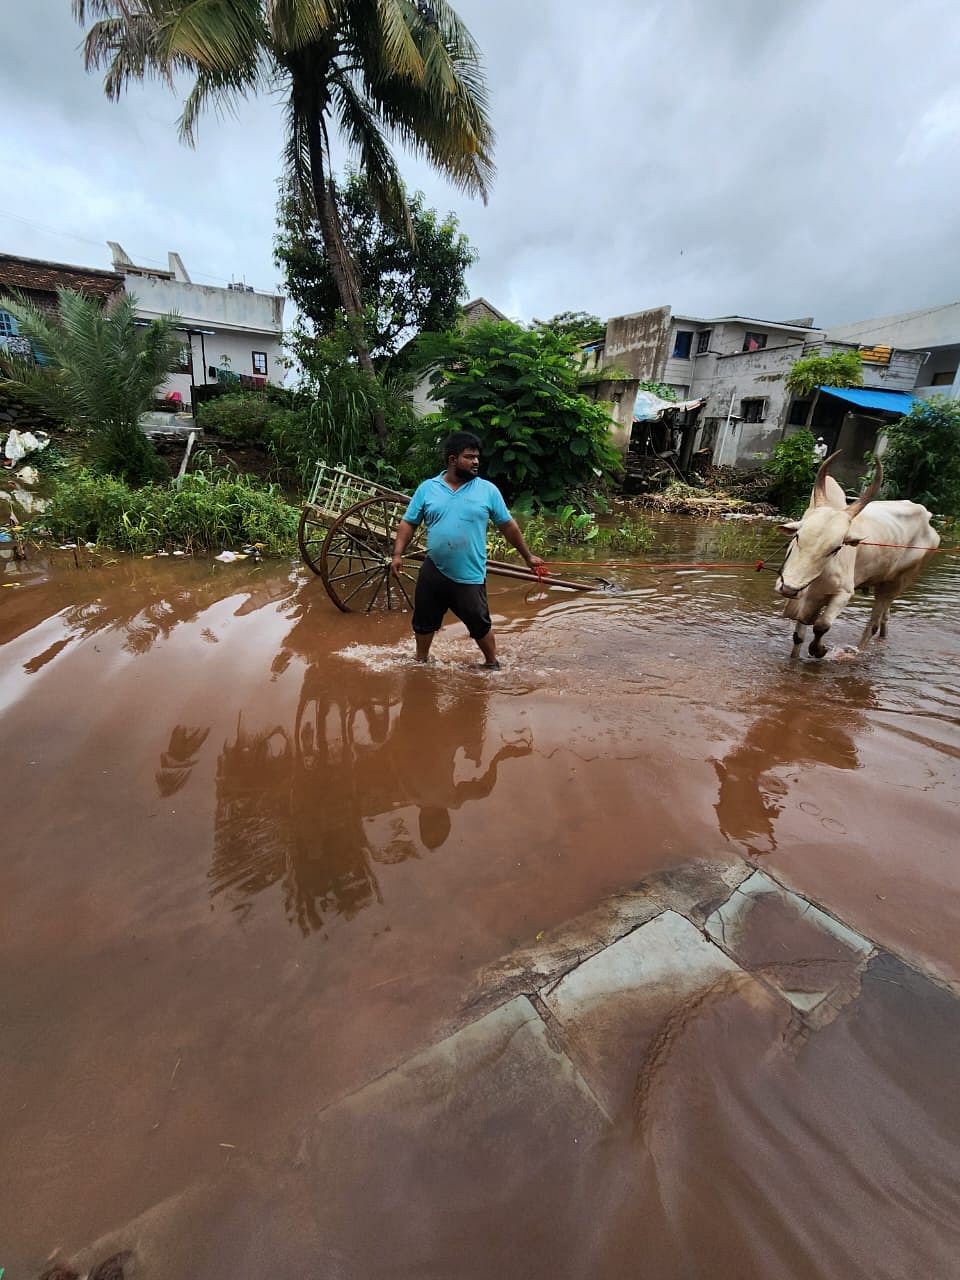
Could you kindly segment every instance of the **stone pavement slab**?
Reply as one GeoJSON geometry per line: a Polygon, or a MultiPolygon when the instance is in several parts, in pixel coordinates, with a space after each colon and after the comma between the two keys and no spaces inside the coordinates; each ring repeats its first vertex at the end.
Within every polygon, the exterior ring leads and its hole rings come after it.
{"type": "Polygon", "coordinates": [[[567,974],[558,984],[541,992],[545,1004],[557,1020],[573,1058],[612,1117],[619,1115],[628,1106],[646,1055],[669,1018],[690,1001],[719,984],[728,990],[731,978],[741,981],[742,989],[760,1000],[765,994],[749,979],[727,955],[702,935],[686,918],[667,910],[567,974]]]}
{"type": "Polygon", "coordinates": [[[873,949],[873,944],[825,912],[781,886],[761,872],[754,872],[705,922],[706,933],[732,955],[745,970],[766,977],[797,1009],[808,1013],[828,997],[849,991],[857,985],[860,966],[873,949]]]}
{"type": "Polygon", "coordinates": [[[291,1136],[289,1162],[269,1168],[236,1152],[222,1176],[188,1189],[84,1251],[87,1265],[124,1248],[135,1251],[137,1280],[264,1280],[296,1280],[316,1276],[324,1280],[481,1279],[512,1275],[576,1278],[590,1273],[590,1254],[596,1243],[581,1222],[578,1207],[594,1193],[597,1165],[609,1126],[597,1102],[565,1054],[551,1044],[547,1029],[529,1000],[521,996],[305,1121],[302,1132],[291,1136]]]}

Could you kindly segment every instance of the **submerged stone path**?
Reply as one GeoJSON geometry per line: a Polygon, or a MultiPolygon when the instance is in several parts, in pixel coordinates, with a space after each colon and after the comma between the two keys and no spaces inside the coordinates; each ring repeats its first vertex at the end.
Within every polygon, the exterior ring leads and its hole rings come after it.
{"type": "MultiPolygon", "coordinates": [[[[202,1280],[248,1277],[408,1277],[619,1276],[624,1265],[610,1241],[611,1198],[622,1193],[622,1173],[610,1176],[610,1145],[642,1135],[673,1102],[658,1093],[661,1072],[689,1028],[709,1015],[709,1045],[727,1034],[767,1055],[795,1055],[859,996],[866,974],[893,985],[937,983],[748,863],[703,861],[669,871],[479,973],[460,1020],[447,1037],[319,1111],[289,1135],[286,1160],[265,1162],[228,1148],[222,1174],[191,1186],[98,1241],[70,1264],[81,1274],[112,1254],[133,1251],[126,1275],[202,1280]]],[[[934,994],[952,1009],[956,992],[934,994]]]]}

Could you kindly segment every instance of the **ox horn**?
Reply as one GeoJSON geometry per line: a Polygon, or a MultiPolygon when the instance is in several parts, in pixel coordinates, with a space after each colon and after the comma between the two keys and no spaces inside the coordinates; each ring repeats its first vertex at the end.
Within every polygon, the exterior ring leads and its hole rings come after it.
{"type": "Polygon", "coordinates": [[[838,450],[824,459],[818,471],[813,490],[813,506],[818,507],[824,505],[829,505],[826,493],[826,480],[830,463],[841,454],[842,450],[838,450]]]}
{"type": "Polygon", "coordinates": [[[877,497],[883,482],[883,470],[881,460],[876,457],[874,478],[860,496],[848,509],[848,515],[852,519],[862,512],[866,505],[877,497]]]}

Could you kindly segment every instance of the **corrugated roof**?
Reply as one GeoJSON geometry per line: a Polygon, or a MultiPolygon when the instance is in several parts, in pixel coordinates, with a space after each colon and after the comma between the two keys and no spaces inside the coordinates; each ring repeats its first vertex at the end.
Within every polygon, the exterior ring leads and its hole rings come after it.
{"type": "Polygon", "coordinates": [[[124,284],[123,276],[115,272],[8,255],[0,253],[0,291],[7,292],[11,290],[53,294],[60,288],[71,289],[89,296],[106,299],[122,291],[124,284]]]}
{"type": "Polygon", "coordinates": [[[908,392],[879,390],[871,388],[841,388],[822,386],[818,389],[822,392],[861,408],[867,408],[905,415],[918,400],[908,392]]]}

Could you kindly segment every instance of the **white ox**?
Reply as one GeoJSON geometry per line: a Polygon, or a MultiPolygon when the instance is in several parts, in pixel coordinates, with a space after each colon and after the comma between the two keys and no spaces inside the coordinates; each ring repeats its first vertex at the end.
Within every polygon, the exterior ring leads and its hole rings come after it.
{"type": "Polygon", "coordinates": [[[784,614],[795,622],[793,655],[797,654],[810,624],[814,634],[808,652],[822,658],[827,651],[822,639],[856,590],[874,591],[874,605],[858,646],[863,650],[873,636],[886,637],[887,616],[893,600],[915,581],[931,551],[939,545],[939,534],[931,527],[928,509],[911,501],[874,501],[882,482],[882,468],[878,459],[876,477],[859,498],[848,506],[840,485],[826,471],[836,453],[822,462],[813,488],[810,504],[801,519],[780,526],[793,534],[777,579],[776,590],[789,599],[784,614]]]}

